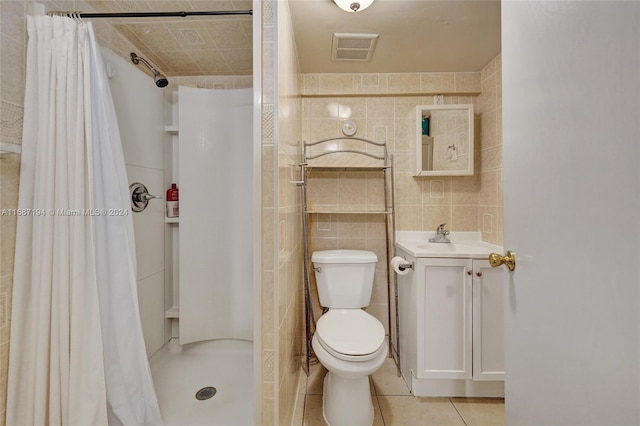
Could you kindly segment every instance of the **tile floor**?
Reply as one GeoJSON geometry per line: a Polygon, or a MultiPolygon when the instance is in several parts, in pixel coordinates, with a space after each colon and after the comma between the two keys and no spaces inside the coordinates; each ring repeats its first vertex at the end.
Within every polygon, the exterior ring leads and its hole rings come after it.
{"type": "MultiPolygon", "coordinates": [[[[402,378],[397,377],[395,364],[392,359],[387,359],[381,369],[372,376],[372,393],[375,413],[374,426],[387,426],[438,425],[483,426],[504,425],[504,398],[416,398],[412,396],[402,378]]],[[[325,425],[322,416],[322,383],[326,371],[322,365],[316,364],[311,367],[311,374],[307,379],[302,426],[318,426],[325,425]]]]}

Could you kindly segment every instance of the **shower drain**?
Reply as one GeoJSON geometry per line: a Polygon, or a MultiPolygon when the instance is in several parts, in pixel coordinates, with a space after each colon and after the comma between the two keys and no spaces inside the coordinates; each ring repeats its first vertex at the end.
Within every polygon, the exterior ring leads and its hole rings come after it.
{"type": "Polygon", "coordinates": [[[205,387],[201,389],[196,392],[195,396],[197,400],[207,400],[211,398],[215,395],[217,391],[215,387],[214,387],[208,386],[210,387],[205,387]]]}

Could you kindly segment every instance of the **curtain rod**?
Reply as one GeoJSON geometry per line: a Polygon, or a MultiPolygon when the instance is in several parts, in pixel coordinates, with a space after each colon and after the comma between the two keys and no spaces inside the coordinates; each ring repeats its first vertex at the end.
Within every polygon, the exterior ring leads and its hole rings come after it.
{"type": "Polygon", "coordinates": [[[199,16],[239,15],[252,15],[252,10],[239,10],[237,11],[196,11],[164,12],[125,12],[121,13],[117,12],[113,13],[85,13],[74,11],[51,11],[46,14],[50,16],[60,16],[86,18],[115,18],[146,17],[176,17],[199,16]]]}

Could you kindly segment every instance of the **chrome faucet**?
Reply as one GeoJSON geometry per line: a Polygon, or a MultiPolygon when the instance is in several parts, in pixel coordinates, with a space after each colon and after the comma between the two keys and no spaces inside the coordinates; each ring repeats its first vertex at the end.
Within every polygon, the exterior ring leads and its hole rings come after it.
{"type": "Polygon", "coordinates": [[[450,234],[450,231],[444,228],[446,224],[440,224],[436,230],[436,234],[435,237],[429,239],[429,242],[434,243],[449,243],[451,242],[447,236],[450,234]]]}

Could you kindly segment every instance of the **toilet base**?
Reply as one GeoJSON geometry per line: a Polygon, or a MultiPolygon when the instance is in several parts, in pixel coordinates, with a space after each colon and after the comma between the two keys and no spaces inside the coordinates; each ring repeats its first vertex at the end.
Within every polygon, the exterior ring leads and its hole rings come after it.
{"type": "Polygon", "coordinates": [[[323,416],[326,423],[330,426],[372,426],[374,418],[374,412],[369,381],[369,376],[352,377],[350,378],[339,376],[329,371],[324,378],[323,387],[323,416]]]}

